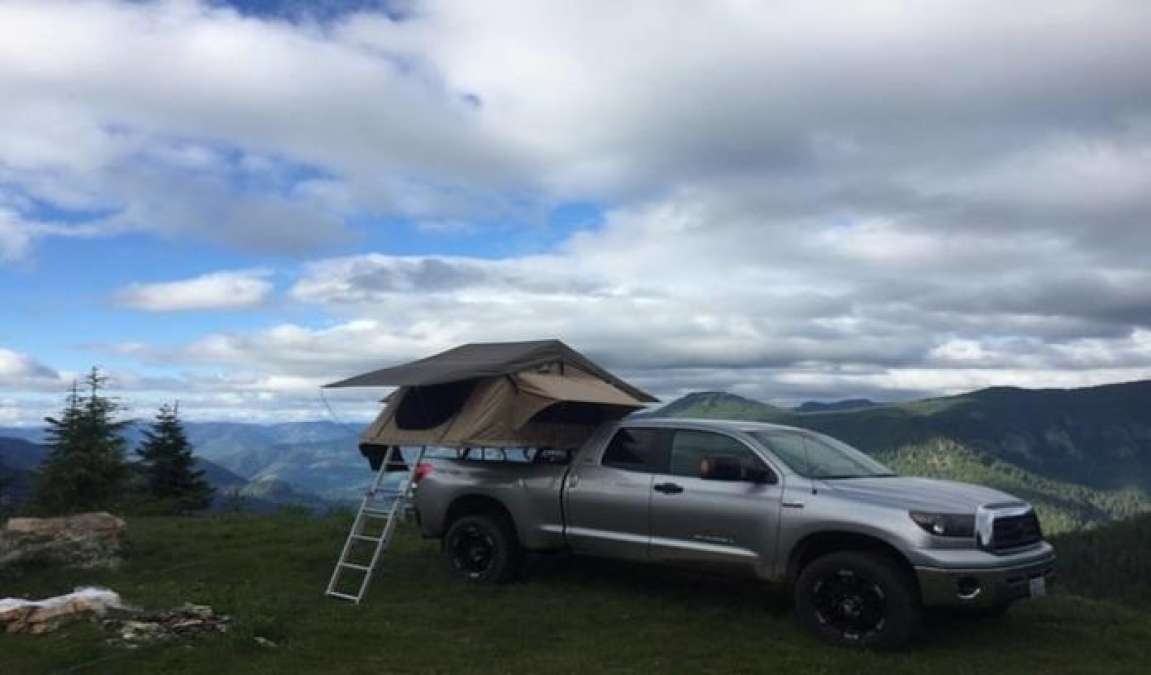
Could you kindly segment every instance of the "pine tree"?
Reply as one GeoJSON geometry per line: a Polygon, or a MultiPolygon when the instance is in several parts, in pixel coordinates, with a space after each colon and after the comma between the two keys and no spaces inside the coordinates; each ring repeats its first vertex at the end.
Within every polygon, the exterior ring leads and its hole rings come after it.
{"type": "Polygon", "coordinates": [[[214,490],[204,479],[202,470],[196,470],[193,449],[188,440],[178,415],[178,404],[168,405],[161,406],[150,429],[144,432],[145,441],[137,450],[148,493],[153,498],[172,501],[181,509],[194,510],[207,508],[211,503],[214,490]]]}
{"type": "Polygon", "coordinates": [[[125,462],[125,441],[121,433],[128,422],[113,419],[120,406],[118,402],[102,395],[108,379],[94,367],[84,380],[87,390],[82,396],[78,385],[74,383],[62,413],[58,418],[46,417],[49,453],[38,473],[33,503],[41,511],[56,513],[108,508],[120,500],[128,475],[128,468],[125,462]]]}

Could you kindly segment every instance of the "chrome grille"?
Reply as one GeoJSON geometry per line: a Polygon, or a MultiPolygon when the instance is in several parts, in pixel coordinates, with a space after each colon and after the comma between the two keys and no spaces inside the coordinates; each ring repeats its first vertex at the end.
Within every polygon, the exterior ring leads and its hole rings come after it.
{"type": "Polygon", "coordinates": [[[1036,543],[1042,540],[1042,533],[1038,519],[1034,511],[1030,511],[1020,515],[1004,516],[996,517],[993,524],[992,544],[991,549],[1000,550],[1016,548],[1036,543]]]}

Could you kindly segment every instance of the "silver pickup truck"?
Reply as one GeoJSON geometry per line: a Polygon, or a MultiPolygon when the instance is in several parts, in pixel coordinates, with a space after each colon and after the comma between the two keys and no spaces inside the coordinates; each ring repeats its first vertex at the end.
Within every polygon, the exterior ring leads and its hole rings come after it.
{"type": "Polygon", "coordinates": [[[638,418],[604,425],[573,456],[540,449],[510,461],[507,451],[477,451],[463,459],[433,460],[419,469],[414,506],[424,536],[442,539],[449,566],[466,579],[482,583],[506,582],[516,575],[524,551],[567,550],[579,554],[703,567],[792,586],[799,620],[821,637],[842,645],[897,647],[913,636],[924,607],[953,606],[991,615],[1001,614],[1015,600],[1044,595],[1054,564],[1054,551],[1042,536],[1038,519],[1028,503],[981,485],[899,476],[863,453],[839,441],[808,430],[742,421],[638,418]],[[482,461],[499,452],[503,461],[482,461]]]}

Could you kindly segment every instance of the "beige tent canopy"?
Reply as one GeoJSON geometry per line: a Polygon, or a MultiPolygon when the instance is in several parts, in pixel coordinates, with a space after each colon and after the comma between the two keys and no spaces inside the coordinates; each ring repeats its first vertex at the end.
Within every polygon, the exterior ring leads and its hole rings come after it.
{"type": "Polygon", "coordinates": [[[361,436],[361,445],[374,447],[428,445],[462,448],[477,447],[542,447],[566,449],[578,447],[601,421],[619,418],[658,399],[621,380],[558,340],[523,342],[467,344],[418,361],[368,373],[327,385],[331,388],[394,386],[400,387],[385,400],[387,406],[361,436]]]}

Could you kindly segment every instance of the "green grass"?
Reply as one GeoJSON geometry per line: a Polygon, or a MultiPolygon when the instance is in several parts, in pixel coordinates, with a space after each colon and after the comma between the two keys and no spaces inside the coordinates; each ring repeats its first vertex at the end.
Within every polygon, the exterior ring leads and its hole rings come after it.
{"type": "Polygon", "coordinates": [[[1065,595],[1022,604],[1000,621],[986,622],[937,617],[928,625],[926,639],[906,653],[858,653],[827,647],[807,636],[792,621],[786,596],[749,583],[699,576],[663,568],[561,557],[536,560],[527,581],[496,588],[474,588],[450,578],[440,564],[435,543],[422,541],[407,531],[400,536],[364,605],[355,607],[320,595],[348,523],[346,517],[315,519],[290,514],[267,517],[234,515],[199,519],[145,518],[130,521],[131,546],[127,564],[119,571],[81,572],[44,569],[9,570],[0,574],[0,595],[54,596],[81,584],[105,585],[121,593],[128,602],[151,608],[166,608],[188,601],[208,604],[234,617],[233,630],[226,635],[179,644],[164,644],[131,651],[104,644],[104,636],[96,625],[84,622],[43,637],[0,635],[0,673],[181,673],[582,672],[746,672],[831,673],[1144,672],[1151,655],[1151,614],[1065,595]],[[255,635],[276,641],[276,649],[258,647],[255,635]]]}
{"type": "Polygon", "coordinates": [[[1143,514],[1135,517],[1089,529],[1066,533],[1054,538],[1053,543],[1061,556],[1060,574],[1071,580],[1080,591],[1093,597],[1104,597],[1143,610],[1151,607],[1151,514],[1143,514]]]}

